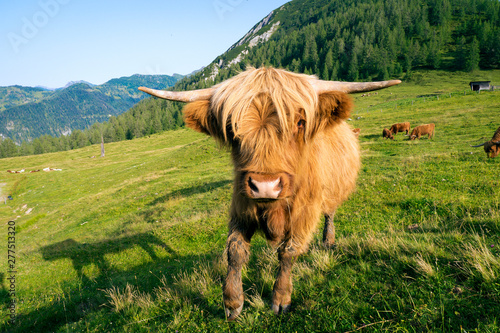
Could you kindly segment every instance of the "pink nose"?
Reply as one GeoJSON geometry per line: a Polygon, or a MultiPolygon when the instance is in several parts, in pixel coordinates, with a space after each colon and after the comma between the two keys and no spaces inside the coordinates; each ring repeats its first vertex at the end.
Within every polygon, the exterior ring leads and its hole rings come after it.
{"type": "Polygon", "coordinates": [[[266,181],[258,181],[252,177],[248,177],[248,185],[250,189],[251,195],[254,199],[277,199],[282,190],[281,180],[282,179],[278,178],[274,180],[266,181]]]}

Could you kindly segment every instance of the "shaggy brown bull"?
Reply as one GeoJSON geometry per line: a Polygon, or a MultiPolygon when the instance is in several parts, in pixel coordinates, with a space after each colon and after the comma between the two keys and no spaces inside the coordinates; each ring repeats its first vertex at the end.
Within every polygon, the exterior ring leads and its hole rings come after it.
{"type": "Polygon", "coordinates": [[[478,147],[483,146],[484,150],[489,158],[493,158],[499,155],[500,151],[500,126],[495,132],[491,140],[490,140],[479,145],[473,146],[471,147],[478,147]]]}
{"type": "Polygon", "coordinates": [[[260,230],[269,242],[277,248],[279,267],[273,290],[272,309],[276,314],[288,311],[291,305],[292,283],[290,273],[295,258],[305,251],[322,214],[326,216],[323,237],[325,245],[332,245],[334,241],[333,215],[338,207],[354,189],[360,164],[360,151],[359,144],[352,130],[344,120],[348,118],[352,105],[351,100],[347,93],[374,90],[400,83],[398,80],[364,83],[330,82],[313,77],[272,68],[250,69],[211,88],[185,92],[159,91],[141,87],[141,90],[164,99],[191,102],[183,109],[186,126],[214,137],[219,143],[230,148],[235,171],[234,186],[226,246],[228,266],[223,292],[226,315],[229,320],[235,319],[243,309],[244,297],[242,282],[242,267],[249,259],[250,241],[255,232],[260,230]]]}
{"type": "Polygon", "coordinates": [[[406,135],[408,135],[410,131],[410,124],[409,122],[405,122],[403,123],[397,123],[392,125],[390,129],[391,133],[395,134],[396,136],[398,132],[406,132],[406,135]]]}
{"type": "Polygon", "coordinates": [[[414,128],[411,133],[410,138],[410,140],[414,140],[415,138],[420,139],[422,135],[426,135],[427,134],[429,139],[433,137],[435,128],[435,124],[431,123],[431,124],[420,125],[414,128]]]}
{"type": "Polygon", "coordinates": [[[385,138],[388,138],[392,140],[394,140],[394,138],[391,131],[389,129],[385,128],[384,127],[382,135],[384,139],[385,138]]]}

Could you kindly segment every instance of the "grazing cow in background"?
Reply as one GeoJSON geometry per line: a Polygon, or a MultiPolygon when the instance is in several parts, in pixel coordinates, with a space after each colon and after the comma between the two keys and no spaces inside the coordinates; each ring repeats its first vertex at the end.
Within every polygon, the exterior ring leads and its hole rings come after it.
{"type": "Polygon", "coordinates": [[[499,155],[500,151],[500,126],[495,132],[491,140],[490,140],[479,145],[473,146],[471,147],[478,147],[483,146],[484,150],[489,158],[493,158],[499,155]]]}
{"type": "Polygon", "coordinates": [[[409,122],[406,122],[402,123],[397,123],[392,125],[390,129],[391,132],[395,135],[397,135],[398,132],[406,132],[406,134],[407,136],[410,132],[410,124],[409,122]]]}
{"type": "Polygon", "coordinates": [[[388,138],[392,140],[394,140],[394,138],[391,131],[389,129],[385,128],[383,130],[382,136],[383,134],[383,138],[388,138]]]}
{"type": "Polygon", "coordinates": [[[420,139],[422,135],[426,135],[427,134],[429,139],[434,137],[435,124],[431,123],[431,124],[420,125],[414,128],[411,133],[410,138],[410,140],[414,140],[415,138],[420,139]]]}
{"type": "Polygon", "coordinates": [[[361,130],[360,128],[357,128],[353,129],[353,132],[358,139],[361,131],[361,130]]]}
{"type": "Polygon", "coordinates": [[[334,242],[333,215],[338,207],[354,189],[360,164],[360,146],[351,128],[346,122],[353,104],[347,93],[375,90],[398,84],[399,80],[379,82],[357,83],[323,81],[314,77],[272,68],[251,68],[211,88],[183,92],[161,91],[141,87],[140,90],[164,99],[189,102],[183,109],[186,125],[194,130],[210,135],[221,144],[230,148],[235,171],[234,186],[226,246],[228,266],[223,292],[227,320],[234,320],[243,309],[244,297],[242,282],[242,268],[249,259],[251,238],[257,230],[261,230],[269,243],[277,247],[279,266],[272,296],[272,309],[277,314],[286,312],[290,309],[292,288],[291,271],[295,258],[306,250],[322,214],[326,217],[322,241],[329,246],[334,242]]]}

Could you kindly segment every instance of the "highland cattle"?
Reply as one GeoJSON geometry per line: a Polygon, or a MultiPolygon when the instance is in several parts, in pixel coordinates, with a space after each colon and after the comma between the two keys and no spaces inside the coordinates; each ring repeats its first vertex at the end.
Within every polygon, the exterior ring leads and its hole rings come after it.
{"type": "Polygon", "coordinates": [[[420,125],[414,128],[411,133],[410,136],[410,140],[414,140],[415,138],[419,139],[424,135],[428,135],[429,139],[433,138],[435,129],[435,124],[431,123],[431,124],[420,125]]]}
{"type": "Polygon", "coordinates": [[[385,128],[384,127],[382,134],[383,138],[388,138],[392,140],[394,140],[394,138],[391,131],[389,129],[385,128]]]}
{"type": "Polygon", "coordinates": [[[483,148],[488,158],[493,158],[499,155],[500,151],[500,126],[495,132],[491,140],[487,141],[482,144],[473,146],[471,147],[478,147],[483,146],[483,148]]]}
{"type": "Polygon", "coordinates": [[[404,122],[402,123],[397,123],[392,125],[390,129],[391,133],[393,133],[393,135],[397,135],[398,132],[405,132],[407,136],[410,132],[410,123],[408,122],[404,122]]]}
{"type": "Polygon", "coordinates": [[[185,123],[188,127],[211,136],[222,145],[229,147],[234,167],[234,183],[226,246],[228,267],[223,289],[223,296],[227,320],[234,320],[243,309],[244,295],[242,280],[242,268],[249,261],[251,239],[257,231],[261,231],[270,244],[276,247],[279,261],[279,265],[272,295],[272,309],[277,314],[290,310],[292,289],[291,270],[296,257],[305,252],[322,215],[325,219],[323,241],[326,246],[332,246],[335,236],[333,222],[334,213],[341,203],[354,191],[360,163],[360,146],[351,128],[345,121],[349,116],[352,106],[348,93],[376,90],[398,84],[399,80],[359,83],[324,81],[315,77],[273,68],[251,68],[211,88],[189,91],[162,91],[141,87],[140,90],[161,98],[189,103],[183,109],[185,123]]]}

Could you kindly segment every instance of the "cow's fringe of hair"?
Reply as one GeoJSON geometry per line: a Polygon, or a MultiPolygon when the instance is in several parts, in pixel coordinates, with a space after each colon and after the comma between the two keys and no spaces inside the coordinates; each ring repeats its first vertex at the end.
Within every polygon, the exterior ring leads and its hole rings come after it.
{"type": "MultiPolygon", "coordinates": [[[[282,131],[283,136],[291,133],[290,129],[297,121],[296,116],[301,109],[307,123],[313,123],[318,102],[318,96],[309,82],[313,77],[308,75],[293,73],[273,68],[249,68],[244,72],[220,84],[212,98],[212,107],[219,124],[227,124],[222,127],[224,136],[227,141],[226,127],[230,124],[236,138],[242,128],[238,126],[239,122],[246,117],[245,113],[260,96],[267,95],[278,116],[280,127],[287,130],[282,131]]],[[[306,132],[306,138],[311,134],[306,132]]]]}

